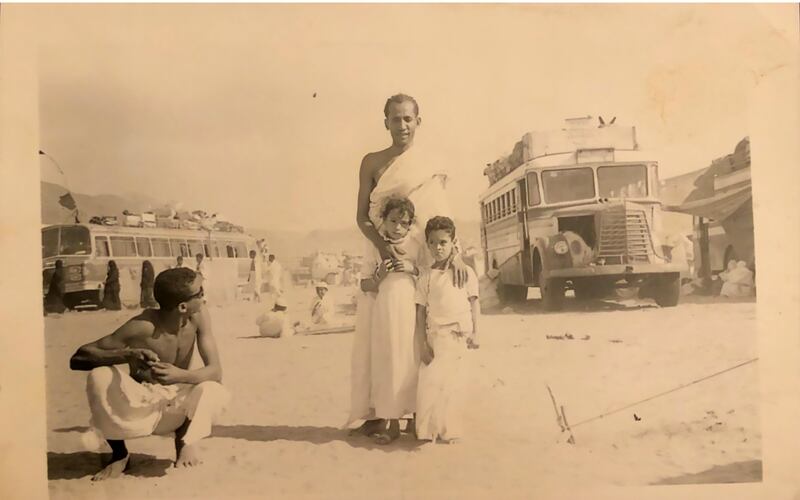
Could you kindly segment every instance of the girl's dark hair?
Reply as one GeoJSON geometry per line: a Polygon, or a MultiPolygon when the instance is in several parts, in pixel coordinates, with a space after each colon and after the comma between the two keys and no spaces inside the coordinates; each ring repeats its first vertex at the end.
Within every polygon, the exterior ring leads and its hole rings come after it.
{"type": "Polygon", "coordinates": [[[428,220],[425,229],[426,241],[431,232],[438,230],[444,230],[448,232],[453,240],[456,238],[456,229],[453,221],[449,217],[441,216],[435,216],[428,220]]]}
{"type": "Polygon", "coordinates": [[[401,215],[408,214],[411,220],[413,220],[415,215],[415,208],[413,203],[407,198],[399,197],[395,197],[389,199],[384,206],[381,214],[381,218],[385,219],[392,210],[401,210],[401,215]]]}

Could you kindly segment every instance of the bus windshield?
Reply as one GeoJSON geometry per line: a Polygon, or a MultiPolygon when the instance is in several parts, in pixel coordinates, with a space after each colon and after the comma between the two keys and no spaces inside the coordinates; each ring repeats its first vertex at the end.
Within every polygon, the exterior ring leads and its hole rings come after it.
{"type": "Polygon", "coordinates": [[[45,258],[60,255],[87,255],[91,253],[90,233],[87,227],[80,226],[69,226],[57,228],[49,228],[42,231],[42,256],[45,258]]]}
{"type": "Polygon", "coordinates": [[[42,257],[45,258],[52,257],[58,255],[59,228],[47,228],[42,231],[42,257]]]}
{"type": "Polygon", "coordinates": [[[556,203],[573,201],[594,198],[595,192],[593,169],[584,167],[561,170],[551,170],[543,171],[541,175],[545,201],[548,203],[556,203]]]}
{"type": "Polygon", "coordinates": [[[598,182],[600,197],[617,198],[640,197],[644,197],[648,196],[646,167],[643,165],[620,165],[616,166],[602,166],[597,169],[598,177],[598,182]]]}

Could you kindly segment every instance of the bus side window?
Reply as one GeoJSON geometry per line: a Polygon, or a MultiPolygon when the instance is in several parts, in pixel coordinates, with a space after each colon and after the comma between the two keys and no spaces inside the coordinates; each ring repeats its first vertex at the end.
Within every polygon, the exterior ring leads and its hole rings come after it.
{"type": "Polygon", "coordinates": [[[244,242],[234,242],[235,249],[237,258],[246,258],[248,257],[248,253],[247,248],[244,242]]]}
{"type": "Polygon", "coordinates": [[[194,257],[198,254],[204,254],[204,250],[201,241],[197,240],[188,240],[188,251],[190,256],[194,257]]]}
{"type": "Polygon", "coordinates": [[[136,244],[138,255],[144,257],[148,257],[152,256],[152,252],[149,238],[143,237],[136,237],[136,244]]]}
{"type": "Polygon", "coordinates": [[[172,256],[176,256],[174,257],[181,256],[185,256],[183,253],[181,248],[182,242],[181,240],[172,239],[170,240],[170,244],[172,251],[172,256]]]}
{"type": "Polygon", "coordinates": [[[134,257],[137,255],[135,242],[133,237],[123,237],[111,236],[110,239],[112,253],[114,257],[134,257]]]}
{"type": "Polygon", "coordinates": [[[539,191],[538,178],[536,172],[531,172],[527,174],[527,188],[528,206],[535,206],[540,204],[541,202],[539,191]]]}
{"type": "Polygon", "coordinates": [[[227,252],[225,243],[220,241],[214,241],[213,244],[215,250],[214,250],[217,257],[227,257],[227,252]]]}
{"type": "Polygon", "coordinates": [[[233,243],[227,242],[226,248],[227,252],[227,257],[230,258],[234,258],[236,257],[235,250],[232,244],[233,243]]]}
{"type": "Polygon", "coordinates": [[[153,257],[170,257],[171,255],[169,241],[166,239],[157,238],[153,238],[151,241],[153,253],[153,257]]]}
{"type": "Polygon", "coordinates": [[[104,236],[95,236],[95,252],[97,257],[107,257],[110,255],[110,251],[109,247],[108,238],[104,236]]]}

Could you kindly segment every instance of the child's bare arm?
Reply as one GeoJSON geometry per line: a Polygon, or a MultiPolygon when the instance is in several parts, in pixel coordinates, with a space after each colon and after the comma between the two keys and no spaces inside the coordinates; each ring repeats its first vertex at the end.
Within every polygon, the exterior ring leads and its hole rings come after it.
{"type": "Polygon", "coordinates": [[[367,292],[378,292],[379,286],[390,270],[388,268],[390,260],[388,259],[381,262],[380,266],[376,270],[372,277],[361,280],[360,285],[362,291],[367,292]]]}
{"type": "Polygon", "coordinates": [[[426,365],[430,364],[434,357],[434,353],[427,341],[427,327],[426,323],[427,319],[427,310],[426,306],[417,303],[416,311],[415,341],[419,349],[420,355],[420,360],[426,365]]]}
{"type": "Polygon", "coordinates": [[[470,303],[473,328],[473,332],[468,338],[467,343],[469,348],[475,349],[479,348],[480,345],[478,333],[479,329],[480,303],[477,296],[473,296],[469,298],[470,303]]]}

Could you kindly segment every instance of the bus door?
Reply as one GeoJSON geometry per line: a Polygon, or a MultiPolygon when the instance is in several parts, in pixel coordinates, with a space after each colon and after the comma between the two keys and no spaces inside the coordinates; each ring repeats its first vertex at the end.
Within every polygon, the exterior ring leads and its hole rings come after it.
{"type": "Polygon", "coordinates": [[[525,177],[518,180],[519,203],[517,213],[517,223],[519,230],[519,240],[522,242],[521,255],[522,260],[521,265],[524,283],[533,283],[533,278],[532,257],[530,245],[527,217],[528,198],[525,177]]]}

